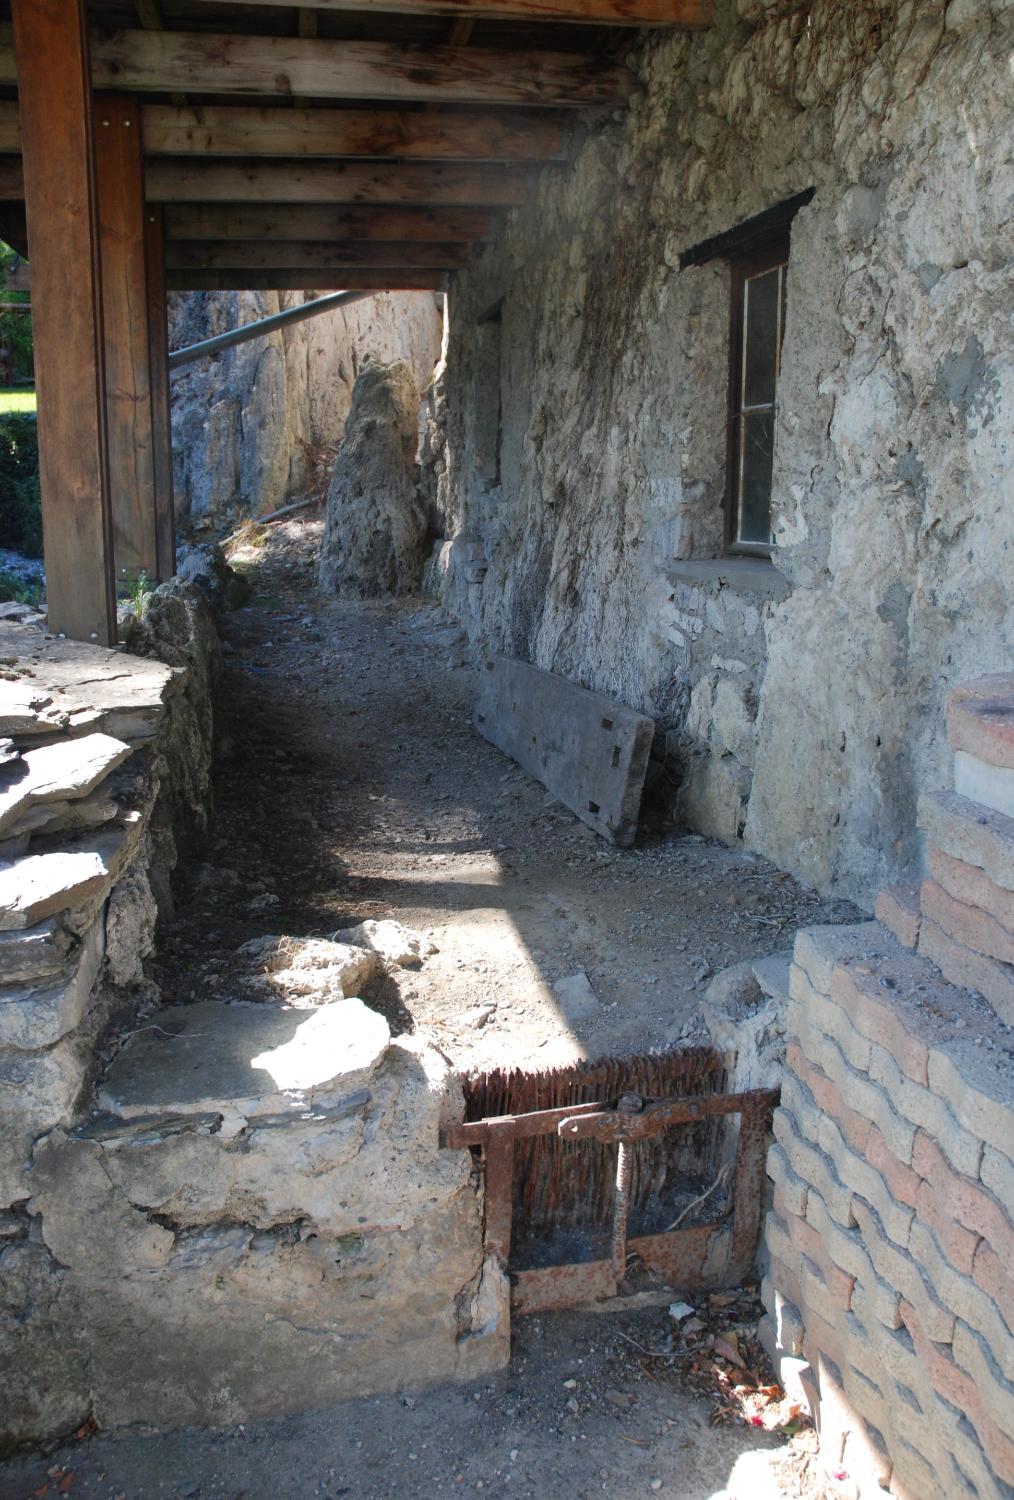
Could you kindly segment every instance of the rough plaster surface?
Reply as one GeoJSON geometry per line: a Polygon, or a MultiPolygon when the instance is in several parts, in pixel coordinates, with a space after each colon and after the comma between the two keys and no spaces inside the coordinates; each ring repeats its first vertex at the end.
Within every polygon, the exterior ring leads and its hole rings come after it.
{"type": "MultiPolygon", "coordinates": [[[[366,354],[387,362],[402,359],[410,364],[421,389],[429,382],[440,349],[441,321],[431,293],[380,294],[181,368],[172,381],[174,484],[178,518],[184,530],[220,529],[238,519],[268,512],[316,483],[316,458],[332,454],[341,436],[359,368],[366,354]]],[[[170,299],[171,347],[179,348],[304,302],[304,293],[229,292],[181,294],[170,299]]]]}
{"type": "Polygon", "coordinates": [[[647,39],[633,57],[642,82],[629,113],[588,134],[569,174],[546,179],[452,289],[448,343],[429,446],[429,470],[448,539],[435,555],[434,584],[484,650],[520,656],[653,714],[668,733],[668,754],[689,821],[706,831],[745,841],[812,884],[869,901],[877,884],[918,870],[913,788],[944,783],[943,685],[1009,664],[1014,643],[1010,596],[1014,551],[1010,409],[1014,369],[1009,333],[1011,157],[1010,6],[993,2],[776,5],[719,0],[713,32],[647,39]],[[721,261],[678,271],[682,250],[812,186],[817,192],[793,223],[775,471],[776,571],[744,587],[724,565],[705,566],[722,549],[729,273],[721,261]],[[501,298],[500,322],[477,321],[501,298]]]}

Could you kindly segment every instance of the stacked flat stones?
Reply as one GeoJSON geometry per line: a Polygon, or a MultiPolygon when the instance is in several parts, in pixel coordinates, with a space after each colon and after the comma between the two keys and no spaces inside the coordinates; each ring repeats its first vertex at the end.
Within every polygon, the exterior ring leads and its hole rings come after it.
{"type": "Polygon", "coordinates": [[[105,953],[105,912],[110,893],[137,855],[157,787],[138,751],[153,741],[164,718],[166,691],[175,669],[117,652],[47,636],[37,623],[0,621],[0,657],[5,665],[0,682],[0,1212],[28,1197],[27,1169],[33,1143],[44,1130],[70,1122],[89,1068],[89,1019],[105,953]]]}

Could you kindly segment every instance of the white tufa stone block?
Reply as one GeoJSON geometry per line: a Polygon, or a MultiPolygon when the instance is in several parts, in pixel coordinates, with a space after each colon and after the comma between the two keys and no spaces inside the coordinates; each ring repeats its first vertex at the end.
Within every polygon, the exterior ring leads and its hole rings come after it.
{"type": "Polygon", "coordinates": [[[990,764],[963,750],[957,750],[954,755],[954,791],[972,802],[978,803],[1007,817],[1014,818],[1014,769],[990,764]]]}

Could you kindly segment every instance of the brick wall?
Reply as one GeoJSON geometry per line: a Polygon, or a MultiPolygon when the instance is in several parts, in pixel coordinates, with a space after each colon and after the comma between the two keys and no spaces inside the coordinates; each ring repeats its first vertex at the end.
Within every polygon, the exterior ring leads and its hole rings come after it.
{"type": "Polygon", "coordinates": [[[850,928],[814,928],[798,933],[790,972],[785,1075],[768,1165],[775,1196],[766,1222],[765,1337],[789,1386],[797,1382],[818,1424],[822,1458],[836,1496],[866,1499],[887,1493],[912,1500],[1010,1500],[1014,1486],[1014,1022],[1014,677],[990,677],[955,690],[948,703],[948,734],[955,753],[955,789],[923,798],[919,819],[927,834],[928,879],[919,889],[881,892],[874,921],[850,928]]]}

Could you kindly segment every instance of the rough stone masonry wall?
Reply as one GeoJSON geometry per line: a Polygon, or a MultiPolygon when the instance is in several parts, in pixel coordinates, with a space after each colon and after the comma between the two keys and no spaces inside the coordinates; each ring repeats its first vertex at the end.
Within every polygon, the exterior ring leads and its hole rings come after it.
{"type": "Polygon", "coordinates": [[[944,779],[940,686],[1007,664],[1014,649],[1011,402],[1014,362],[1010,337],[1012,96],[1010,0],[718,0],[713,32],[647,39],[633,58],[641,82],[629,112],[592,128],[567,172],[547,175],[504,232],[451,287],[448,347],[432,462],[447,538],[437,560],[444,597],[484,649],[517,655],[653,714],[669,735],[670,769],[683,780],[683,808],[694,826],[760,850],[810,884],[868,901],[884,881],[919,874],[915,789],[944,779]],[[793,222],[775,470],[775,566],[722,559],[730,272],[720,261],[679,271],[680,252],[811,186],[817,191],[793,222]]]}
{"type": "Polygon", "coordinates": [[[766,1220],[768,1339],[788,1383],[798,1382],[818,1421],[822,1454],[836,1497],[866,1500],[888,1492],[912,1500],[1000,1500],[1014,1491],[1014,910],[1014,678],[989,677],[953,693],[948,714],[959,789],[926,798],[923,814],[935,876],[918,891],[885,891],[877,901],[881,922],[800,932],[790,973],[785,1070],[768,1166],[775,1185],[773,1210],[766,1220]]]}
{"type": "MultiPolygon", "coordinates": [[[[186,532],[219,531],[241,519],[269,512],[295,496],[325,485],[351,402],[352,389],[363,360],[368,354],[384,362],[403,359],[411,365],[420,391],[428,387],[440,350],[443,323],[432,293],[384,293],[238,346],[219,355],[181,368],[172,378],[174,485],[179,523],[186,532]]],[[[229,292],[180,294],[171,299],[171,343],[176,349],[303,302],[315,294],[229,292]]]]}

